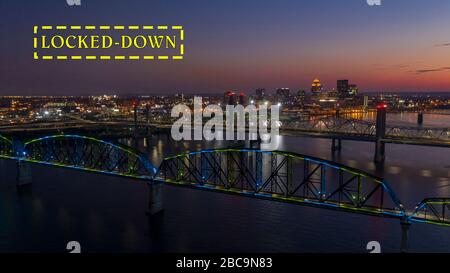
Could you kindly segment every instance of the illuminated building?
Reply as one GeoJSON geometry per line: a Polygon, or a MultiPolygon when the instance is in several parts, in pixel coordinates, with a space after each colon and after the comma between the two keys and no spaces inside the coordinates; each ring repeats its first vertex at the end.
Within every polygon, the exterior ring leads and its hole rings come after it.
{"type": "Polygon", "coordinates": [[[340,95],[339,91],[337,91],[337,90],[333,88],[333,89],[327,92],[327,97],[329,98],[333,98],[335,99],[339,97],[340,95]]]}
{"type": "Polygon", "coordinates": [[[368,107],[369,102],[369,98],[366,94],[364,97],[364,100],[363,105],[364,109],[367,109],[368,107]]]}
{"type": "Polygon", "coordinates": [[[323,91],[323,87],[322,84],[321,84],[319,79],[315,79],[312,84],[311,87],[311,92],[313,95],[317,95],[319,94],[323,91]]]}
{"type": "Polygon", "coordinates": [[[358,88],[356,84],[349,84],[349,80],[338,80],[337,83],[337,91],[339,94],[339,98],[343,99],[356,96],[358,92],[358,88]]]}
{"type": "Polygon", "coordinates": [[[239,104],[245,106],[248,104],[248,96],[245,96],[247,95],[243,92],[240,92],[239,99],[239,104]]]}
{"type": "Polygon", "coordinates": [[[350,86],[349,84],[349,88],[348,92],[349,96],[356,96],[358,93],[358,88],[356,84],[351,84],[350,86]]]}

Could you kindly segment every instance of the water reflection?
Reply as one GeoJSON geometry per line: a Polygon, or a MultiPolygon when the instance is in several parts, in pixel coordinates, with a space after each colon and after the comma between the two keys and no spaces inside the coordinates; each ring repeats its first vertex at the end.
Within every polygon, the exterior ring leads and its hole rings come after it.
{"type": "Polygon", "coordinates": [[[401,168],[397,166],[389,166],[388,168],[388,172],[391,174],[396,175],[400,174],[401,170],[401,168]]]}

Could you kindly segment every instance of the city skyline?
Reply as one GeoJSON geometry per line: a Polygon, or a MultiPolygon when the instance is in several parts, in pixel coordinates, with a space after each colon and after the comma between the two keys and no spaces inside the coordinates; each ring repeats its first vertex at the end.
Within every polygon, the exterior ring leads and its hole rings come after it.
{"type": "Polygon", "coordinates": [[[63,1],[43,1],[28,3],[17,1],[2,1],[0,8],[2,12],[0,33],[4,38],[0,43],[0,95],[79,95],[109,93],[126,94],[197,93],[220,93],[229,89],[251,92],[262,86],[268,91],[283,87],[308,90],[313,79],[319,78],[326,89],[336,88],[336,80],[347,79],[358,85],[360,92],[450,92],[449,61],[450,41],[446,27],[450,22],[446,13],[450,7],[450,2],[443,0],[430,2],[415,0],[383,1],[382,6],[372,7],[361,0],[339,1],[288,1],[266,2],[260,6],[258,1],[215,1],[213,5],[207,1],[197,1],[193,3],[172,0],[149,3],[138,1],[84,1],[81,7],[70,7],[63,1]],[[42,24],[77,24],[161,24],[182,25],[186,32],[186,55],[183,61],[54,61],[32,60],[32,26],[42,24]]]}

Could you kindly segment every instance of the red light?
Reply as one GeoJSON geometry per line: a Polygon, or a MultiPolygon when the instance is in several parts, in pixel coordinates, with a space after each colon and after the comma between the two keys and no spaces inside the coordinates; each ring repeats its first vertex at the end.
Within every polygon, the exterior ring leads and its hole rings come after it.
{"type": "Polygon", "coordinates": [[[377,105],[376,108],[379,109],[386,109],[387,108],[387,104],[385,103],[381,103],[377,105]]]}

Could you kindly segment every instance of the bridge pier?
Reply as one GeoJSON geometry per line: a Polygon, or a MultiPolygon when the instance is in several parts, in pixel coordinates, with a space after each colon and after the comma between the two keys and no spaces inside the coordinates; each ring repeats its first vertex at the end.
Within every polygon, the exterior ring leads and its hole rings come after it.
{"type": "Polygon", "coordinates": [[[17,168],[16,183],[17,187],[23,187],[21,186],[31,185],[32,181],[31,170],[31,166],[27,162],[20,160],[18,160],[17,163],[17,168]]]}
{"type": "Polygon", "coordinates": [[[149,192],[149,198],[147,215],[152,216],[158,214],[163,211],[163,188],[164,184],[162,183],[156,183],[152,181],[152,182],[148,184],[149,192]]]}
{"type": "Polygon", "coordinates": [[[342,147],[342,142],[341,138],[333,138],[332,141],[331,148],[332,152],[339,151],[341,151],[342,147]]]}
{"type": "Polygon", "coordinates": [[[134,119],[133,126],[133,137],[134,147],[137,151],[139,146],[138,143],[139,136],[138,119],[138,103],[139,102],[135,101],[133,103],[133,121],[134,119]]]}
{"type": "Polygon", "coordinates": [[[149,126],[150,118],[149,119],[150,111],[150,107],[148,103],[146,104],[145,113],[145,117],[146,121],[145,132],[146,137],[150,136],[150,130],[149,126]]]}
{"type": "Polygon", "coordinates": [[[375,164],[376,163],[380,163],[384,162],[385,158],[385,143],[383,139],[385,138],[386,126],[386,111],[387,105],[385,104],[381,104],[377,105],[376,127],[375,152],[374,159],[375,164]]]}
{"type": "Polygon", "coordinates": [[[374,162],[377,163],[383,163],[385,159],[385,144],[382,140],[378,140],[378,138],[375,143],[375,151],[374,162]]]}
{"type": "Polygon", "coordinates": [[[423,125],[424,119],[424,114],[423,112],[419,112],[418,115],[417,121],[418,125],[423,125]]]}
{"type": "Polygon", "coordinates": [[[136,138],[138,136],[138,132],[137,117],[138,112],[136,111],[138,111],[137,106],[138,108],[138,103],[136,100],[133,104],[133,112],[134,124],[133,122],[134,126],[134,137],[136,138]]]}
{"type": "Polygon", "coordinates": [[[401,247],[400,251],[405,254],[408,250],[408,245],[409,229],[411,225],[412,224],[405,220],[401,220],[400,224],[401,226],[402,235],[401,242],[401,247]]]}
{"type": "MultiPolygon", "coordinates": [[[[334,138],[333,136],[332,140],[332,144],[331,148],[332,152],[339,151],[341,151],[342,147],[342,142],[341,138],[334,138]]],[[[336,109],[335,116],[335,117],[337,121],[340,117],[340,109],[336,109]]]]}

